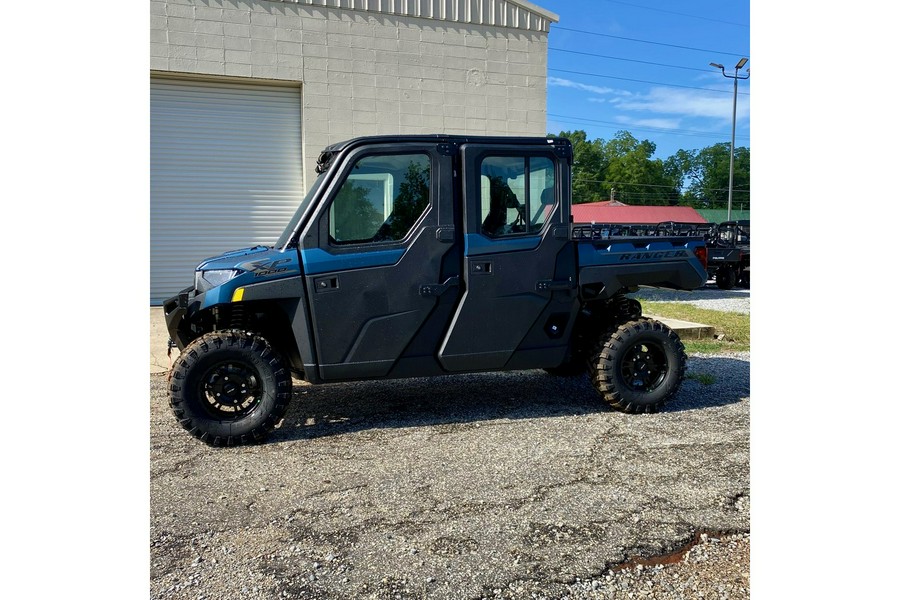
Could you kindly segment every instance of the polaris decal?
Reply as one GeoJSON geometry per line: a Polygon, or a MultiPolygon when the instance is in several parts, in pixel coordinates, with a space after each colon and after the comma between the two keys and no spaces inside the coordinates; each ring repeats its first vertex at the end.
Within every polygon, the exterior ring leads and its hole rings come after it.
{"type": "Polygon", "coordinates": [[[625,253],[620,256],[619,261],[629,261],[656,260],[666,258],[670,258],[687,257],[689,253],[685,250],[672,250],[668,251],[644,252],[625,253]]]}

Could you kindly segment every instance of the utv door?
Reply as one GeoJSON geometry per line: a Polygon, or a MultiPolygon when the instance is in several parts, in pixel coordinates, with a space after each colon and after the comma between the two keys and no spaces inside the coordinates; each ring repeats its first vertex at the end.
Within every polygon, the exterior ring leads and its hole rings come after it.
{"type": "Polygon", "coordinates": [[[451,178],[444,173],[451,169],[450,157],[437,153],[433,145],[399,145],[394,144],[351,149],[299,243],[309,298],[315,350],[321,378],[326,381],[392,376],[406,364],[414,364],[426,374],[441,371],[436,360],[437,346],[458,296],[459,257],[450,258],[455,247],[451,178]]]}
{"type": "Polygon", "coordinates": [[[542,367],[559,365],[565,353],[568,330],[574,320],[575,257],[568,233],[568,215],[561,214],[560,199],[569,194],[567,147],[511,145],[507,146],[467,144],[461,147],[464,180],[463,215],[465,234],[463,266],[464,293],[439,351],[440,362],[449,371],[462,371],[542,367]]]}

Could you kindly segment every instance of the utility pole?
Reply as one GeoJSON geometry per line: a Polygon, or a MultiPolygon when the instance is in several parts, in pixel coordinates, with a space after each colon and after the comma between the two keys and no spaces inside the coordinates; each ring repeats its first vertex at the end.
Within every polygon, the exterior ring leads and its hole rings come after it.
{"type": "Polygon", "coordinates": [[[736,111],[738,88],[738,80],[749,79],[750,73],[748,68],[746,75],[742,77],[738,75],[739,70],[748,62],[748,58],[741,58],[735,66],[735,75],[730,75],[725,73],[725,68],[722,64],[712,63],[709,65],[720,69],[724,77],[734,79],[733,111],[730,164],[727,213],[726,221],[731,221],[733,189],[734,161],[735,143],[736,115],[736,111]]]}

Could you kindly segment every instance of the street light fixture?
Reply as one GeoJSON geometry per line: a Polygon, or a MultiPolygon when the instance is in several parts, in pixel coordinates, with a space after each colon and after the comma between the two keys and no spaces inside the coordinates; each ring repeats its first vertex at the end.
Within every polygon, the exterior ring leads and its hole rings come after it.
{"type": "Polygon", "coordinates": [[[750,75],[749,68],[745,76],[739,76],[738,72],[745,66],[748,61],[747,57],[742,57],[735,66],[735,72],[733,76],[726,73],[724,65],[716,63],[710,63],[710,65],[721,70],[723,76],[734,80],[733,113],[730,162],[728,195],[727,214],[726,220],[731,221],[733,190],[734,161],[736,118],[736,111],[738,87],[738,80],[748,79],[750,75]]]}

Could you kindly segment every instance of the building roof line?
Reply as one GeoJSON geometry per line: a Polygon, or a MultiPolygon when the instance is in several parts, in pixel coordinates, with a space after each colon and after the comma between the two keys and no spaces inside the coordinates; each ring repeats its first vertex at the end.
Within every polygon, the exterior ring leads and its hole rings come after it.
{"type": "Polygon", "coordinates": [[[295,4],[312,8],[346,10],[394,15],[476,25],[510,28],[548,33],[551,23],[559,23],[559,16],[527,0],[270,0],[290,4],[295,4]]]}
{"type": "Polygon", "coordinates": [[[517,5],[527,10],[534,12],[555,23],[559,23],[559,15],[541,7],[526,0],[507,0],[509,3],[517,5]]]}

